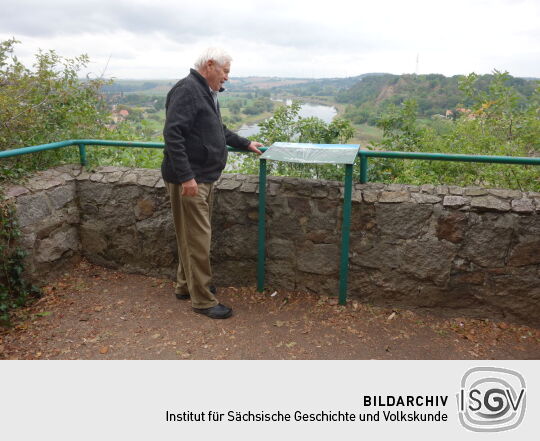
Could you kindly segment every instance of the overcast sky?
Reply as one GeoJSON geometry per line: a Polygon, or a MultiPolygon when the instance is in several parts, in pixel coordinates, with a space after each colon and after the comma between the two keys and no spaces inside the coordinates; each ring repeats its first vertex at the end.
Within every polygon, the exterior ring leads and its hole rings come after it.
{"type": "Polygon", "coordinates": [[[28,64],[37,49],[54,49],[61,55],[70,57],[86,53],[91,58],[90,75],[120,78],[179,78],[186,75],[198,53],[206,46],[219,46],[226,48],[233,55],[232,76],[345,77],[371,72],[408,73],[441,73],[448,76],[473,72],[489,73],[494,69],[509,71],[511,75],[540,77],[540,0],[355,0],[245,0],[85,0],[0,0],[0,41],[13,37],[21,41],[16,54],[28,64]]]}

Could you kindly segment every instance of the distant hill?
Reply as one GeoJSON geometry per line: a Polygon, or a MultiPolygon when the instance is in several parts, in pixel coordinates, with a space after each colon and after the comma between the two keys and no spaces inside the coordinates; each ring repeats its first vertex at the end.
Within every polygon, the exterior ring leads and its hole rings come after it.
{"type": "Polygon", "coordinates": [[[106,94],[136,93],[140,94],[157,95],[165,95],[178,80],[129,80],[115,79],[112,85],[106,85],[102,87],[102,92],[106,94]]]}
{"type": "Polygon", "coordinates": [[[341,78],[339,78],[304,79],[304,80],[289,84],[274,85],[271,89],[276,92],[284,92],[296,96],[308,97],[313,96],[321,96],[334,97],[341,91],[347,90],[365,78],[370,77],[376,77],[388,75],[384,73],[366,73],[358,76],[341,78]]]}
{"type": "MultiPolygon", "coordinates": [[[[458,87],[459,80],[464,76],[445,77],[439,74],[418,75],[412,74],[396,75],[385,73],[367,73],[361,75],[345,78],[325,78],[321,79],[265,77],[232,77],[225,87],[231,92],[247,92],[260,91],[266,95],[282,93],[299,97],[326,97],[337,102],[349,105],[346,116],[358,122],[367,122],[366,115],[374,115],[389,104],[399,104],[412,97],[417,101],[419,116],[430,116],[436,114],[444,114],[447,109],[454,109],[460,105],[468,105],[458,87]]],[[[117,79],[112,85],[104,86],[102,90],[107,94],[135,94],[153,96],[164,96],[178,80],[174,79],[162,80],[125,80],[117,79]]],[[[511,77],[509,82],[522,96],[530,96],[537,85],[537,79],[511,77]]],[[[491,75],[479,76],[478,85],[487,89],[491,75]]]]}
{"type": "MultiPolygon", "coordinates": [[[[286,91],[292,94],[297,91],[299,96],[313,95],[316,91],[320,96],[322,89],[334,96],[337,91],[348,88],[366,76],[377,75],[386,75],[384,74],[364,74],[355,77],[347,78],[320,79],[306,78],[262,77],[232,77],[226,85],[227,90],[234,92],[251,92],[256,90],[277,91],[286,91]]],[[[107,85],[102,88],[103,92],[108,94],[127,93],[150,94],[160,95],[168,92],[178,79],[155,80],[151,79],[143,80],[115,79],[113,85],[107,85]]]]}
{"type": "MultiPolygon", "coordinates": [[[[351,104],[358,108],[371,112],[375,109],[380,109],[389,104],[400,104],[405,100],[410,98],[417,100],[419,116],[430,116],[436,114],[444,114],[446,110],[453,109],[461,105],[469,105],[458,86],[459,81],[463,76],[446,77],[439,74],[420,75],[410,74],[400,75],[384,74],[375,76],[366,76],[347,89],[339,91],[336,95],[336,100],[341,103],[351,104]]],[[[532,95],[538,83],[527,79],[511,77],[508,84],[514,87],[523,97],[532,95]]],[[[490,80],[492,75],[479,76],[478,83],[479,89],[487,89],[490,80]]]]}
{"type": "Polygon", "coordinates": [[[235,77],[230,79],[226,86],[229,91],[251,91],[255,89],[264,89],[280,88],[293,85],[297,85],[312,81],[311,79],[270,77],[235,77]]]}
{"type": "MultiPolygon", "coordinates": [[[[122,93],[127,94],[132,93],[154,95],[162,95],[167,93],[179,79],[169,80],[131,80],[115,79],[113,84],[104,86],[102,89],[103,93],[110,94],[115,94],[122,93]]],[[[248,92],[258,90],[265,90],[293,85],[301,84],[313,81],[313,79],[289,78],[267,77],[235,77],[230,79],[226,86],[229,91],[248,92]]]]}

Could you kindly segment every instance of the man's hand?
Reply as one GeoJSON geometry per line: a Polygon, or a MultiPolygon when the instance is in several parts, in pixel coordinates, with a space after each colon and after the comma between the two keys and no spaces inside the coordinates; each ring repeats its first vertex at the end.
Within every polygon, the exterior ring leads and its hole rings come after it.
{"type": "Polygon", "coordinates": [[[260,155],[262,153],[259,149],[259,147],[261,147],[264,145],[260,143],[255,141],[252,141],[248,146],[247,148],[248,150],[260,155]]]}
{"type": "Polygon", "coordinates": [[[194,178],[190,180],[182,183],[182,191],[181,195],[184,196],[196,196],[198,193],[198,187],[197,183],[194,178]]]}

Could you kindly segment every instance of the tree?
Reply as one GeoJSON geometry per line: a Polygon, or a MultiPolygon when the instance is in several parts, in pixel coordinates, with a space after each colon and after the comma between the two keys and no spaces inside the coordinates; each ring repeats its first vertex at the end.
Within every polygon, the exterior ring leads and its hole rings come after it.
{"type": "MultiPolygon", "coordinates": [[[[303,118],[299,116],[301,106],[299,102],[293,102],[290,106],[284,105],[277,108],[272,117],[259,124],[260,132],[256,137],[259,141],[268,146],[276,142],[300,142],[330,144],[339,143],[345,143],[353,137],[355,131],[349,121],[341,119],[335,119],[330,123],[325,123],[322,119],[312,117],[308,118],[303,118]]],[[[273,162],[268,165],[272,173],[281,175],[342,180],[343,174],[343,168],[338,166],[290,164],[281,162],[273,162]]],[[[251,155],[243,159],[240,171],[244,173],[257,173],[258,167],[258,160],[251,155]]]]}
{"type": "MultiPolygon", "coordinates": [[[[488,82],[484,83],[485,78],[472,74],[462,78],[459,85],[466,102],[470,103],[470,108],[460,107],[456,120],[447,120],[443,130],[437,126],[422,127],[417,120],[415,101],[407,100],[399,107],[390,107],[377,124],[383,129],[383,141],[376,147],[386,150],[430,152],[441,153],[458,153],[475,155],[536,156],[540,148],[540,88],[531,96],[520,95],[511,83],[511,78],[507,72],[494,71],[488,82]]],[[[499,164],[486,165],[473,163],[428,161],[372,160],[369,179],[412,184],[422,184],[426,183],[441,184],[493,186],[539,191],[540,187],[539,170],[534,166],[514,166],[499,164]]]]}
{"type": "Polygon", "coordinates": [[[383,130],[383,139],[381,146],[388,150],[409,151],[418,151],[424,132],[418,125],[417,120],[417,104],[415,100],[410,99],[404,101],[400,107],[392,105],[388,109],[377,122],[377,126],[383,130]]]}
{"type": "MultiPolygon", "coordinates": [[[[78,73],[90,62],[86,54],[73,58],[63,58],[54,51],[40,51],[36,54],[33,69],[27,67],[16,57],[14,49],[18,41],[11,39],[0,42],[0,150],[10,149],[69,139],[99,137],[108,132],[105,126],[108,119],[107,107],[99,92],[101,87],[108,82],[100,78],[79,80],[78,73]]],[[[0,177],[10,175],[25,168],[45,167],[63,161],[74,161],[77,154],[73,149],[69,150],[62,149],[24,156],[0,163],[0,177]]]]}
{"type": "Polygon", "coordinates": [[[256,99],[249,105],[244,108],[243,113],[247,115],[257,115],[266,112],[271,111],[273,107],[273,102],[269,98],[261,97],[256,99]]]}
{"type": "Polygon", "coordinates": [[[239,115],[241,110],[241,102],[238,100],[234,100],[228,105],[230,112],[234,115],[239,115]]]}

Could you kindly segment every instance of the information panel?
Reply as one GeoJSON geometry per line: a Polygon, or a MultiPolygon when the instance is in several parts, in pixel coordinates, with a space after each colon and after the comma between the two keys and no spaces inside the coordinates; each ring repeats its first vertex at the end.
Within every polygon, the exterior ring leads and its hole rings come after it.
{"type": "Polygon", "coordinates": [[[338,164],[353,164],[359,151],[359,145],[355,144],[322,144],[300,143],[278,142],[270,146],[259,159],[265,159],[301,163],[338,164]]]}

